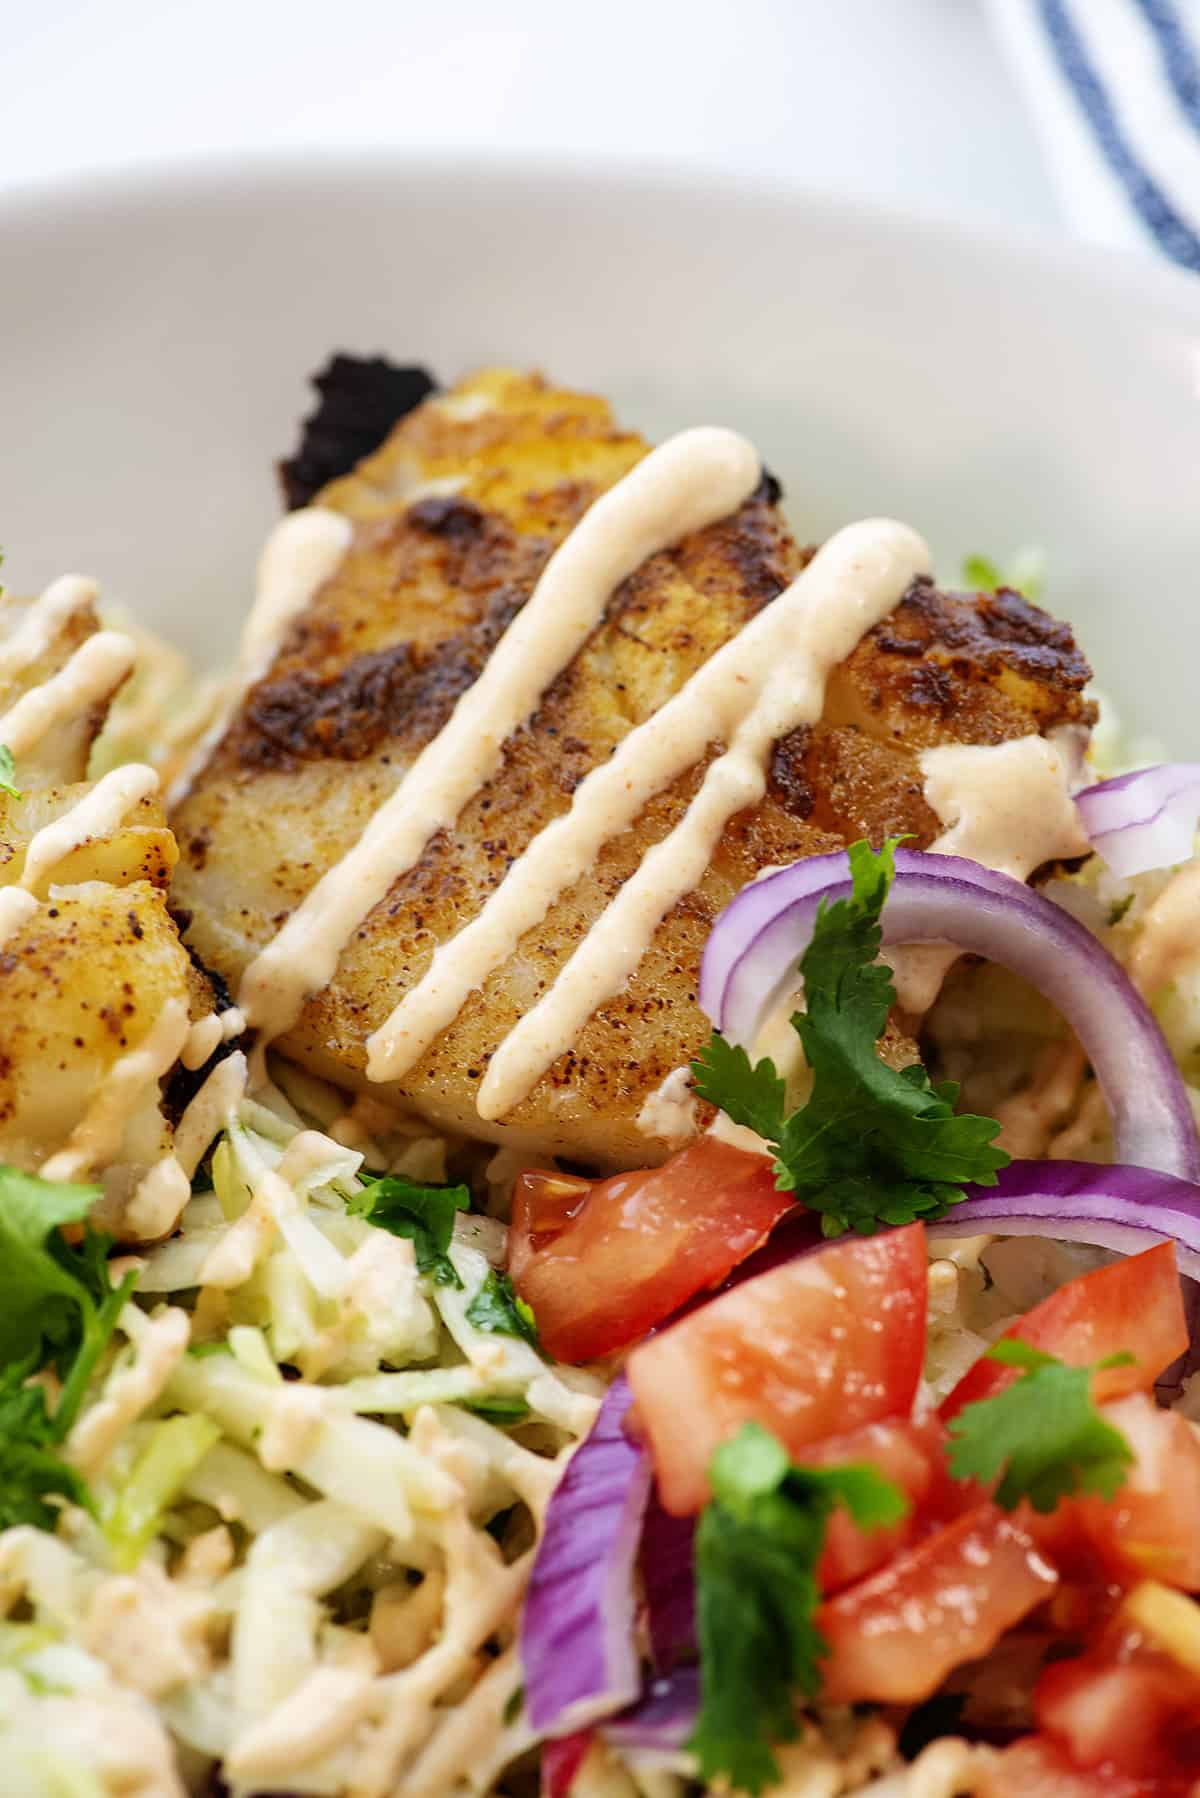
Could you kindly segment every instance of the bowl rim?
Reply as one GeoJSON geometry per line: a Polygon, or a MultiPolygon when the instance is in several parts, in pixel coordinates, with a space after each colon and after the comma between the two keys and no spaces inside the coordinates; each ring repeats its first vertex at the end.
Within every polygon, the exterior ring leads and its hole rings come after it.
{"type": "Polygon", "coordinates": [[[732,171],[664,158],[500,151],[341,146],[331,150],[302,146],[182,154],[154,161],[126,161],[28,179],[0,189],[0,235],[69,227],[72,217],[101,210],[129,215],[171,201],[209,204],[302,191],[310,197],[318,192],[419,180],[428,187],[558,199],[583,189],[597,198],[640,206],[720,204],[772,214],[793,209],[826,230],[944,253],[968,253],[1002,261],[1035,277],[1109,293],[1122,302],[1156,307],[1200,327],[1200,280],[1152,254],[1019,230],[805,183],[792,175],[732,171]]]}

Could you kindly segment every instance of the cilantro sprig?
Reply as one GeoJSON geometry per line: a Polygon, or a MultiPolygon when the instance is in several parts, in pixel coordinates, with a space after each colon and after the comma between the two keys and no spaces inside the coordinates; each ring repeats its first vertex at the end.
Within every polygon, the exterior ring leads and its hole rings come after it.
{"type": "MultiPolygon", "coordinates": [[[[1005,1338],[988,1350],[988,1359],[1022,1370],[1019,1378],[996,1395],[967,1404],[950,1422],[949,1469],[954,1478],[991,1482],[1001,1475],[993,1497],[1003,1508],[1012,1509],[1026,1498],[1038,1512],[1050,1513],[1063,1498],[1079,1493],[1096,1493],[1111,1501],[1135,1457],[1125,1436],[1101,1416],[1090,1395],[1094,1367],[1071,1366],[1021,1340],[1005,1338]]],[[[1134,1357],[1124,1353],[1097,1364],[1101,1369],[1128,1362],[1134,1357]]]]}
{"type": "Polygon", "coordinates": [[[424,1185],[400,1176],[388,1175],[372,1181],[349,1200],[347,1210],[394,1235],[413,1241],[418,1271],[430,1274],[437,1284],[461,1287],[462,1283],[447,1253],[452,1239],[455,1214],[469,1208],[470,1194],[465,1185],[424,1185]]]}
{"type": "Polygon", "coordinates": [[[696,1539],[697,1622],[701,1663],[701,1708],[690,1745],[705,1780],[725,1775],[733,1787],[754,1794],[781,1777],[770,1744],[797,1738],[794,1696],[815,1697],[820,1685],[820,1661],[827,1648],[814,1620],[821,1595],[816,1573],[830,1516],[841,1505],[861,1529],[897,1523],[908,1509],[904,1495],[872,1467],[853,1465],[818,1469],[794,1465],[777,1439],[756,1423],[746,1423],[737,1437],[715,1450],[709,1469],[713,1497],[701,1516],[696,1539]]]}
{"type": "Polygon", "coordinates": [[[14,754],[7,745],[0,743],[0,791],[19,801],[23,797],[23,793],[15,783],[16,774],[14,754]]]}
{"type": "Polygon", "coordinates": [[[541,1353],[541,1346],[535,1316],[531,1306],[517,1295],[510,1276],[498,1273],[493,1268],[488,1274],[480,1288],[466,1308],[465,1319],[477,1329],[485,1333],[509,1335],[524,1341],[541,1353]]]}
{"type": "Polygon", "coordinates": [[[895,838],[876,853],[863,841],[849,847],[852,897],[819,907],[811,941],[800,963],[805,989],[805,1011],[791,1018],[813,1075],[809,1101],[788,1116],[784,1083],[770,1058],[754,1064],[745,1050],[715,1033],[692,1066],[697,1093],[766,1140],[774,1152],[777,1188],[795,1192],[808,1208],[822,1212],[827,1236],[942,1217],[968,1184],[992,1185],[1010,1157],[992,1144],[1001,1126],[993,1119],[954,1112],[960,1088],[951,1080],[934,1084],[920,1062],[895,1071],[875,1051],[895,999],[891,969],[877,962],[882,940],[880,917],[894,874],[895,838]]]}
{"type": "Polygon", "coordinates": [[[112,1238],[91,1229],[84,1220],[100,1193],[95,1186],[50,1182],[0,1163],[0,1528],[21,1522],[52,1530],[58,1513],[47,1501],[53,1494],[80,1504],[91,1502],[81,1477],[55,1453],[74,1422],[89,1382],[137,1279],[132,1273],[114,1288],[107,1267],[112,1238]],[[50,1409],[44,1387],[28,1383],[33,1373],[50,1366],[62,1382],[57,1403],[50,1409]],[[83,1236],[77,1247],[67,1244],[59,1227],[83,1223],[83,1236]]]}

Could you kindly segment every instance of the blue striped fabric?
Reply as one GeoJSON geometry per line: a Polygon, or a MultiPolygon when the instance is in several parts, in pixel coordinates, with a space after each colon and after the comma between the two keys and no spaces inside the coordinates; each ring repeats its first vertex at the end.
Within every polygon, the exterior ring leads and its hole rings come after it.
{"type": "Polygon", "coordinates": [[[1017,79],[1024,90],[1066,206],[1081,230],[1104,241],[1126,244],[1149,243],[1184,268],[1200,272],[1200,0],[988,0],[1017,79]]]}
{"type": "MultiPolygon", "coordinates": [[[[1097,145],[1135,210],[1162,250],[1174,260],[1194,271],[1200,271],[1200,239],[1144,164],[1121,124],[1118,102],[1098,74],[1068,0],[1039,0],[1040,12],[1061,72],[1090,123],[1097,145]]],[[[1170,15],[1166,22],[1190,60],[1190,49],[1171,8],[1162,0],[1152,4],[1134,0],[1158,34],[1159,26],[1151,15],[1170,15]]],[[[1172,57],[1172,68],[1181,69],[1179,49],[1172,57]]],[[[1168,38],[1161,38],[1165,56],[1168,38]]]]}

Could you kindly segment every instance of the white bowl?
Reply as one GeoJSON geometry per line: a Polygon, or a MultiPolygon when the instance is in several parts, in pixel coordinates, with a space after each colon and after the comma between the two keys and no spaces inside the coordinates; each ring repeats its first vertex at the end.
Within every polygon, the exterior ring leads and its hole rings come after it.
{"type": "Polygon", "coordinates": [[[727,422],[749,431],[784,484],[795,530],[812,539],[857,514],[892,511],[928,533],[951,583],[964,553],[1042,545],[1049,561],[1047,604],[1075,622],[1101,679],[1141,726],[1168,736],[1176,752],[1200,752],[1200,724],[1192,699],[1200,554],[1200,286],[1191,278],[1073,251],[1056,254],[978,239],[795,190],[628,171],[564,170],[374,155],[218,163],[19,194],[0,201],[0,531],[9,583],[30,590],[68,567],[96,574],[107,590],[210,661],[225,657],[248,593],[256,547],[277,510],[272,468],[310,402],[304,379],[336,347],[422,361],[447,378],[488,360],[540,365],[560,380],[611,393],[624,418],[652,433],[696,422],[727,422]]]}

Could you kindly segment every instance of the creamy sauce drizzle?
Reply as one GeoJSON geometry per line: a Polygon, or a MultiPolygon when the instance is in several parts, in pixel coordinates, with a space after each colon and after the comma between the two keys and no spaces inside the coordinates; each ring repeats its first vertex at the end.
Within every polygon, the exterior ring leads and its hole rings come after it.
{"type": "Polygon", "coordinates": [[[0,645],[0,682],[10,681],[38,661],[46,654],[65,625],[77,614],[96,600],[97,590],[93,581],[77,575],[65,575],[55,580],[25,612],[14,630],[0,645]]]}
{"type": "Polygon", "coordinates": [[[48,824],[35,834],[27,848],[21,884],[29,891],[34,891],[68,855],[88,842],[110,835],[137,804],[157,791],[159,783],[156,771],[145,764],[128,764],[109,772],[64,815],[48,824]]]}
{"type": "Polygon", "coordinates": [[[772,742],[799,723],[820,717],[827,673],[897,601],[915,574],[928,567],[928,551],[913,532],[889,521],[868,521],[837,533],[795,582],[708,660],[660,710],[624,738],[608,761],[595,768],[576,789],[570,809],[539,833],[473,921],[437,951],[425,976],[367,1043],[370,1080],[398,1079],[455,1017],[469,994],[510,955],[523,934],[541,921],[558,896],[590,867],[603,844],[632,824],[647,802],[702,757],[711,742],[724,738],[731,747],[712,764],[682,823],[648,853],[538,1005],[521,1020],[494,1056],[478,1097],[480,1116],[498,1118],[522,1097],[596,1007],[629,977],[666,910],[700,881],[729,816],[762,798],[772,742]]]}
{"type": "MultiPolygon", "coordinates": [[[[924,751],[920,758],[926,800],[946,828],[930,846],[930,853],[962,856],[1022,881],[1046,862],[1086,854],[1090,848],[1072,798],[1076,744],[1070,739],[1056,741],[1032,735],[995,745],[946,744],[924,751]]],[[[900,1006],[914,1015],[929,1009],[959,952],[949,945],[921,944],[888,951],[900,1006]]]]}
{"type": "Polygon", "coordinates": [[[687,1065],[672,1070],[643,1104],[636,1121],[637,1130],[648,1138],[660,1140],[672,1146],[687,1142],[696,1134],[698,1126],[698,1103],[693,1090],[691,1070],[687,1065]]]}
{"type": "Polygon", "coordinates": [[[4,948],[12,938],[16,936],[32,918],[38,910],[38,900],[30,893],[19,887],[6,887],[0,890],[0,949],[4,948]]]}
{"type": "Polygon", "coordinates": [[[399,876],[413,866],[435,833],[453,826],[462,808],[499,766],[504,741],[529,718],[547,687],[571,661],[600,620],[613,590],[652,555],[738,509],[760,480],[758,455],[744,438],[725,430],[705,428],[682,433],[651,453],[614,487],[599,498],[549,560],[530,598],[501,638],[476,682],[462,695],[445,727],[422,751],[350,852],[327,872],[244,974],[238,1002],[249,1023],[260,1030],[259,1063],[267,1042],[292,1026],[306,998],[330,982],[345,943],[399,876]]]}
{"type": "MultiPolygon", "coordinates": [[[[681,823],[648,852],[536,1006],[522,1017],[494,1054],[477,1099],[481,1117],[497,1119],[519,1102],[576,1035],[598,1005],[618,991],[635,969],[658,925],[674,904],[701,881],[729,818],[763,798],[772,744],[800,724],[820,718],[828,672],[848,655],[865,632],[891,611],[915,576],[929,568],[928,548],[908,527],[885,519],[848,526],[828,542],[794,583],[708,661],[651,719],[628,735],[610,758],[577,788],[570,812],[550,826],[512,867],[503,885],[536,897],[539,918],[577,870],[589,864],[602,842],[630,824],[646,800],[699,758],[712,740],[724,738],[731,746],[711,764],[681,823]],[[528,866],[542,845],[554,837],[554,868],[528,866]]],[[[492,945],[501,960],[517,939],[509,933],[492,945]]]]}
{"type": "Polygon", "coordinates": [[[101,631],[86,640],[58,673],[28,691],[0,719],[0,740],[17,758],[33,749],[53,726],[87,711],[89,707],[109,697],[132,670],[136,656],[136,646],[128,636],[115,631],[101,631]]]}
{"type": "Polygon", "coordinates": [[[165,1075],[177,1058],[189,1030],[188,1010],[181,999],[169,998],[141,1044],[116,1060],[64,1147],[45,1162],[40,1171],[43,1179],[73,1181],[110,1162],[118,1151],[126,1125],[147,1087],[165,1075]]]}
{"type": "Polygon", "coordinates": [[[186,1107],[175,1128],[173,1150],[147,1171],[126,1207],[123,1223],[130,1239],[149,1243],[167,1234],[173,1227],[191,1195],[191,1181],[206,1149],[220,1131],[234,1116],[246,1090],[247,1066],[245,1055],[235,1052],[218,1064],[186,1107]]]}
{"type": "Polygon", "coordinates": [[[310,507],[291,512],[274,527],[261,552],[256,573],[255,599],[243,626],[235,674],[229,696],[176,779],[169,794],[169,805],[178,805],[220,741],[249,690],[269,671],[289,628],[337,568],[351,542],[354,528],[348,518],[327,508],[310,507]]]}

